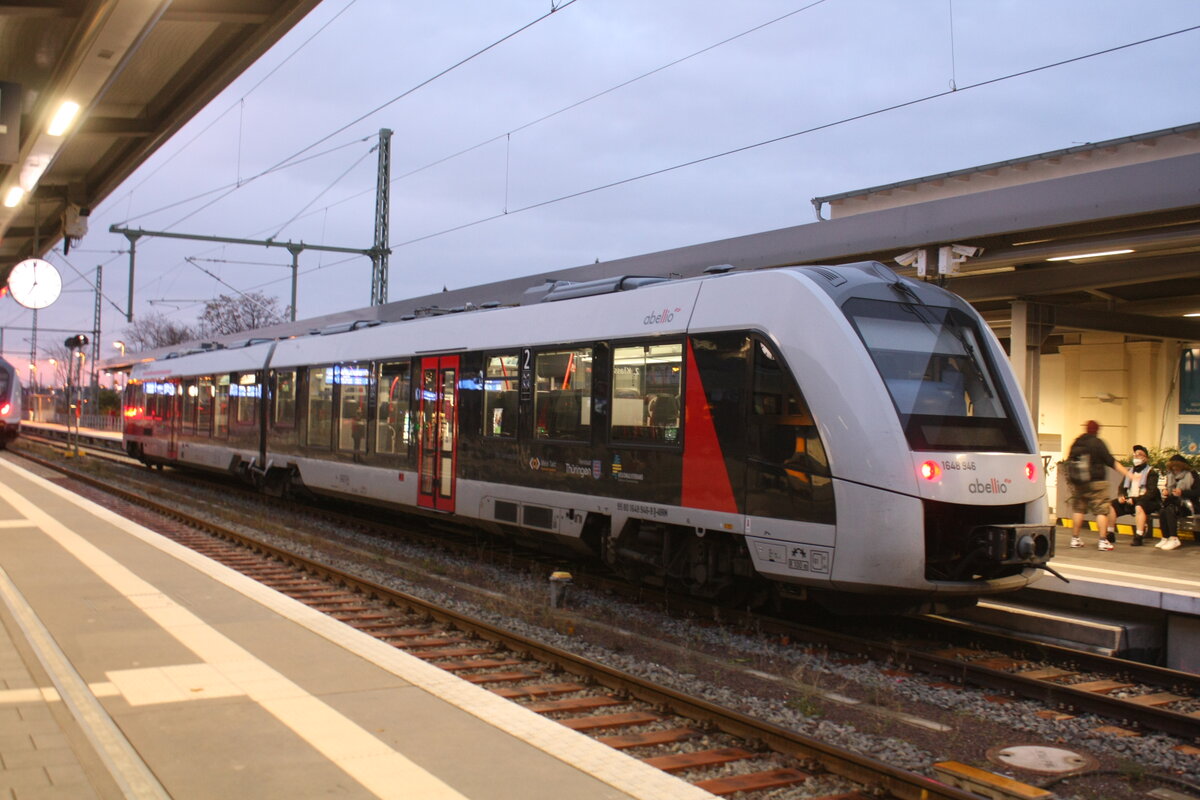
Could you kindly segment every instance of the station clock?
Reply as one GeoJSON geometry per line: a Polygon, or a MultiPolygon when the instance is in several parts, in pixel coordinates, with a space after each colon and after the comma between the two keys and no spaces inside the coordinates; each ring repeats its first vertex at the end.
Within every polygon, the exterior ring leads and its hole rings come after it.
{"type": "Polygon", "coordinates": [[[8,288],[14,300],[28,309],[39,309],[47,307],[57,299],[61,291],[62,281],[57,269],[46,260],[31,258],[20,262],[13,267],[8,278],[8,288]]]}

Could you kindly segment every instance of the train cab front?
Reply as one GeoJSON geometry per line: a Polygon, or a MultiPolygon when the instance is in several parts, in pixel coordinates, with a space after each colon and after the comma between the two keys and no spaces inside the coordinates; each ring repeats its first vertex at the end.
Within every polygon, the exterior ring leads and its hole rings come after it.
{"type": "Polygon", "coordinates": [[[986,331],[979,316],[957,298],[945,297],[946,305],[930,305],[917,296],[918,291],[905,290],[907,302],[852,300],[844,308],[857,329],[885,386],[910,452],[912,493],[922,508],[922,531],[908,529],[908,535],[923,536],[924,578],[927,588],[938,594],[984,595],[1020,588],[1041,576],[1054,552],[1054,531],[1045,502],[1045,475],[1031,423],[1013,375],[997,342],[986,331]]]}
{"type": "Polygon", "coordinates": [[[1054,555],[1054,525],[1030,520],[1045,519],[1044,486],[1040,460],[1026,455],[914,453],[915,468],[918,473],[924,521],[925,578],[947,591],[951,584],[985,586],[997,592],[1021,586],[1036,578],[1054,555]]]}

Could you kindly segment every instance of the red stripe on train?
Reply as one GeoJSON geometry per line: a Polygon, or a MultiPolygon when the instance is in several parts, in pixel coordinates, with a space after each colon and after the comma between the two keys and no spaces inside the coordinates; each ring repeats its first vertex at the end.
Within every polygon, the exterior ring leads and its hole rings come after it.
{"type": "Polygon", "coordinates": [[[696,364],[695,355],[689,337],[687,359],[685,418],[685,444],[682,475],[682,506],[737,513],[737,506],[708,403],[696,364]]]}

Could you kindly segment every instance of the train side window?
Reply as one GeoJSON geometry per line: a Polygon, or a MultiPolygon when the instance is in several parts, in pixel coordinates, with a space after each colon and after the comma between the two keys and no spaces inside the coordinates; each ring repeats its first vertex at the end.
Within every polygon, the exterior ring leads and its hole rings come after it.
{"type": "Polygon", "coordinates": [[[535,384],[534,413],[536,438],[575,441],[590,441],[590,431],[592,352],[590,348],[573,349],[537,353],[535,361],[535,384]]]}
{"type": "Polygon", "coordinates": [[[145,415],[147,419],[156,420],[163,420],[163,415],[162,406],[164,389],[165,383],[153,381],[148,381],[144,384],[145,400],[145,415]]]}
{"type": "Polygon", "coordinates": [[[350,364],[331,367],[333,381],[339,388],[339,395],[338,448],[340,452],[354,453],[356,457],[365,454],[368,410],[368,395],[371,373],[368,367],[350,364]]]}
{"type": "Polygon", "coordinates": [[[157,407],[157,397],[155,393],[157,386],[153,381],[146,381],[142,386],[143,403],[141,407],[143,416],[148,420],[155,419],[157,407]]]}
{"type": "Polygon", "coordinates": [[[517,432],[518,387],[518,354],[491,355],[487,358],[484,387],[484,436],[511,438],[515,437],[517,432]]]}
{"type": "Polygon", "coordinates": [[[217,376],[215,390],[214,417],[214,436],[221,438],[228,437],[229,417],[230,374],[217,376]]]}
{"type": "Polygon", "coordinates": [[[195,433],[195,428],[196,401],[198,392],[197,385],[194,379],[181,382],[181,409],[180,428],[183,433],[195,433]]]}
{"type": "Polygon", "coordinates": [[[313,367],[308,369],[308,419],[306,444],[311,447],[331,448],[332,434],[333,396],[332,367],[313,367]]]}
{"type": "Polygon", "coordinates": [[[178,394],[179,384],[171,381],[164,381],[159,384],[159,417],[163,422],[170,423],[177,417],[176,398],[178,394]]]}
{"type": "Polygon", "coordinates": [[[613,347],[612,412],[611,435],[614,441],[637,443],[677,444],[681,441],[683,348],[682,342],[671,342],[613,347]]]}
{"type": "Polygon", "coordinates": [[[126,385],[123,394],[123,412],[127,426],[134,420],[148,417],[145,391],[142,383],[131,379],[126,385]]]}
{"type": "Polygon", "coordinates": [[[379,364],[377,374],[378,396],[376,443],[376,453],[392,455],[396,454],[407,455],[411,439],[412,424],[411,403],[411,373],[409,361],[379,364]]]}
{"type": "Polygon", "coordinates": [[[261,385],[255,372],[240,374],[235,381],[231,381],[229,394],[232,402],[232,424],[243,427],[252,426],[257,422],[257,411],[261,395],[261,385]]]}
{"type": "Polygon", "coordinates": [[[272,423],[275,428],[294,428],[296,419],[296,370],[279,370],[275,376],[275,387],[272,423]]]}
{"type": "Polygon", "coordinates": [[[212,430],[212,424],[214,393],[213,378],[208,376],[197,378],[196,411],[196,435],[207,437],[211,436],[212,430]]]}

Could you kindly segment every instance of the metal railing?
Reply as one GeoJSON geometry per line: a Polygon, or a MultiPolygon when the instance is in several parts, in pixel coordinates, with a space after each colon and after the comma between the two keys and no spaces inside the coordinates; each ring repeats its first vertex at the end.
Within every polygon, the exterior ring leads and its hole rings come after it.
{"type": "MultiPolygon", "coordinates": [[[[121,431],[123,427],[123,418],[118,415],[96,414],[82,414],[78,419],[79,428],[109,431],[121,431]]],[[[32,422],[42,422],[74,427],[76,422],[68,413],[55,410],[51,412],[44,411],[36,414],[28,414],[27,418],[32,422]]]]}

